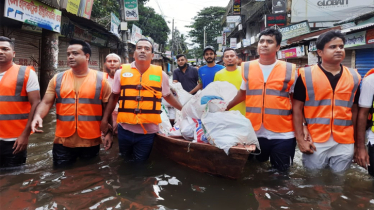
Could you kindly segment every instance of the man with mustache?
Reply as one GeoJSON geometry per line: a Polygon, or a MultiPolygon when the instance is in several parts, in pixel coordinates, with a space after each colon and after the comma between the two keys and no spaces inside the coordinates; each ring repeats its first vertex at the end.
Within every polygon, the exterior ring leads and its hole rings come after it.
{"type": "Polygon", "coordinates": [[[321,169],[329,166],[333,172],[343,172],[348,169],[353,159],[355,148],[356,119],[358,110],[359,88],[361,77],[356,70],[340,65],[345,56],[344,46],[346,41],[344,35],[339,31],[328,31],[318,37],[316,43],[318,56],[321,58],[321,62],[316,65],[299,69],[299,76],[295,86],[293,109],[293,119],[296,137],[299,148],[302,153],[303,165],[308,169],[321,169]],[[305,140],[303,136],[303,127],[308,127],[311,139],[305,140]]]}
{"type": "Polygon", "coordinates": [[[199,82],[197,86],[192,90],[189,92],[192,94],[196,93],[199,90],[204,88],[212,82],[214,81],[214,77],[217,72],[224,68],[224,66],[216,64],[215,62],[216,56],[216,52],[213,46],[206,46],[204,49],[203,54],[205,61],[206,59],[207,65],[200,67],[198,71],[199,77],[199,82]]]}
{"type": "Polygon", "coordinates": [[[180,82],[184,90],[188,91],[189,92],[196,87],[198,80],[198,73],[197,69],[187,64],[187,59],[185,55],[184,54],[180,54],[176,56],[177,60],[178,67],[173,73],[173,82],[175,83],[180,82]]]}
{"type": "Polygon", "coordinates": [[[40,101],[39,85],[37,76],[33,67],[16,65],[13,61],[16,52],[14,50],[14,42],[10,39],[8,37],[0,36],[0,167],[13,167],[21,165],[26,162],[27,148],[30,132],[31,131],[30,126],[32,119],[32,115],[40,101]]]}
{"type": "MultiPolygon", "coordinates": [[[[69,65],[71,69],[56,74],[50,81],[48,87],[44,96],[37,108],[31,126],[34,131],[38,127],[42,127],[43,119],[48,113],[48,112],[56,101],[56,128],[53,149],[53,162],[55,166],[65,166],[73,163],[78,159],[91,159],[98,156],[100,149],[100,144],[102,143],[100,125],[103,113],[111,93],[111,88],[104,76],[103,72],[88,68],[89,62],[91,55],[91,47],[86,41],[72,39],[67,49],[67,57],[69,65]]],[[[104,146],[105,150],[111,149],[112,144],[112,140],[108,138],[104,142],[104,146]]]]}
{"type": "Polygon", "coordinates": [[[282,171],[287,170],[292,164],[295,152],[296,142],[292,121],[292,95],[297,75],[296,70],[296,65],[282,61],[276,59],[276,55],[281,43],[282,35],[279,31],[273,28],[270,28],[260,32],[257,50],[260,57],[256,60],[242,63],[242,76],[243,80],[240,89],[235,97],[229,104],[227,109],[230,109],[239,103],[245,100],[246,112],[246,117],[250,120],[258,138],[261,150],[261,154],[256,156],[257,161],[264,162],[270,160],[272,167],[282,171]]]}
{"type": "MultiPolygon", "coordinates": [[[[121,65],[121,59],[118,55],[114,53],[111,53],[106,56],[104,65],[106,74],[104,74],[105,76],[103,77],[107,78],[107,80],[112,88],[114,77],[116,70],[120,69],[121,65]]],[[[117,127],[117,122],[118,108],[118,104],[117,104],[112,114],[112,118],[113,134],[116,135],[117,135],[118,132],[117,127]]]]}

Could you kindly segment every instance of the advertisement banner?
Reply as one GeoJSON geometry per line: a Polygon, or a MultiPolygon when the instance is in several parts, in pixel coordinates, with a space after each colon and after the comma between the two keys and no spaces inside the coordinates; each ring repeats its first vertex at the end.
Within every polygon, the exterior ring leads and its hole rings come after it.
{"type": "Polygon", "coordinates": [[[287,1],[285,0],[272,0],[272,13],[286,13],[287,1]]]}
{"type": "Polygon", "coordinates": [[[373,44],[374,42],[374,29],[369,29],[371,30],[367,30],[366,33],[366,43],[369,44],[373,44]]]}
{"type": "Polygon", "coordinates": [[[67,3],[66,10],[70,13],[77,15],[79,10],[80,2],[82,0],[68,0],[67,3]]]}
{"type": "Polygon", "coordinates": [[[366,35],[366,31],[360,31],[362,32],[352,33],[354,34],[349,34],[345,36],[346,40],[345,46],[343,47],[347,48],[351,47],[364,45],[366,44],[366,40],[365,35],[366,35]]]}
{"type": "Polygon", "coordinates": [[[242,40],[243,46],[244,47],[246,47],[251,45],[251,43],[250,39],[244,39],[242,40]]]}
{"type": "Polygon", "coordinates": [[[316,42],[317,41],[310,41],[309,46],[309,50],[310,52],[317,51],[316,42]]]}
{"type": "Polygon", "coordinates": [[[232,0],[234,1],[233,4],[233,15],[241,15],[241,0],[232,0]]]}
{"type": "Polygon", "coordinates": [[[282,41],[305,34],[307,34],[311,32],[308,21],[304,21],[299,23],[280,28],[280,32],[282,33],[282,41]]]}
{"type": "Polygon", "coordinates": [[[87,19],[90,19],[92,10],[93,2],[95,0],[81,0],[80,12],[79,16],[83,17],[87,19]]]}
{"type": "Polygon", "coordinates": [[[231,29],[228,27],[223,27],[223,32],[231,32],[231,29]]]}
{"type": "Polygon", "coordinates": [[[124,0],[125,8],[125,20],[128,21],[139,21],[138,5],[138,1],[136,0],[124,0]]]}
{"type": "Polygon", "coordinates": [[[291,10],[291,23],[307,20],[310,22],[323,22],[338,21],[342,20],[356,16],[372,11],[374,6],[374,1],[370,0],[310,0],[306,1],[292,1],[291,10]]]}
{"type": "Polygon", "coordinates": [[[240,23],[241,21],[241,16],[227,16],[226,21],[228,23],[240,23]]]}
{"type": "Polygon", "coordinates": [[[142,30],[134,24],[132,26],[132,30],[131,37],[130,41],[135,44],[138,40],[142,38],[142,30]]]}
{"type": "Polygon", "coordinates": [[[218,36],[217,38],[217,42],[218,44],[222,44],[223,40],[222,41],[222,36],[218,36]]]}
{"type": "Polygon", "coordinates": [[[236,49],[237,47],[237,38],[230,38],[230,48],[236,49]]]}
{"type": "Polygon", "coordinates": [[[299,47],[295,47],[279,51],[278,52],[278,59],[285,59],[301,57],[305,55],[305,53],[304,46],[297,46],[299,47]]]}
{"type": "Polygon", "coordinates": [[[114,34],[119,38],[121,38],[119,32],[119,26],[121,22],[120,21],[113,12],[112,14],[111,12],[111,25],[110,32],[114,34]]]}
{"type": "Polygon", "coordinates": [[[222,35],[222,45],[225,46],[226,46],[226,41],[227,37],[226,36],[226,32],[223,32],[222,35]]]}
{"type": "Polygon", "coordinates": [[[287,20],[286,15],[288,14],[284,13],[279,13],[277,14],[266,14],[265,17],[265,27],[267,28],[276,25],[280,27],[283,27],[287,25],[287,20]]]}
{"type": "Polygon", "coordinates": [[[29,24],[35,26],[60,33],[61,27],[61,11],[50,7],[42,3],[36,1],[28,0],[6,0],[5,5],[4,16],[8,18],[12,19],[29,24]]]}

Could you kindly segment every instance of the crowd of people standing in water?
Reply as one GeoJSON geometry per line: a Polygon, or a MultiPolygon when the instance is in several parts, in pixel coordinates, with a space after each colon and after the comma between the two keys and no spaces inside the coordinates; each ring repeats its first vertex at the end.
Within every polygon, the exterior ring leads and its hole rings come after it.
{"type": "MultiPolygon", "coordinates": [[[[180,82],[185,90],[193,94],[215,81],[226,81],[234,85],[238,90],[235,97],[228,105],[227,110],[237,110],[250,120],[258,138],[262,153],[255,157],[260,162],[270,161],[272,167],[282,171],[288,170],[293,162],[296,144],[302,153],[303,166],[308,169],[316,170],[328,167],[336,173],[341,173],[348,169],[353,161],[365,168],[374,177],[374,127],[373,123],[374,69],[370,70],[364,78],[354,69],[341,65],[345,55],[344,46],[346,37],[339,31],[329,31],[319,36],[316,42],[320,63],[311,66],[297,69],[295,64],[276,59],[283,35],[272,27],[259,33],[258,51],[259,59],[241,63],[234,49],[228,48],[223,51],[224,66],[216,64],[216,52],[213,46],[205,47],[203,53],[206,65],[197,69],[187,64],[186,55],[177,55],[178,68],[173,72],[173,82],[180,82]],[[364,142],[368,139],[367,148],[364,142]]],[[[162,98],[175,108],[181,110],[182,106],[176,97],[170,91],[168,75],[158,66],[151,64],[154,53],[152,43],[147,39],[137,40],[134,56],[135,61],[130,64],[121,64],[121,58],[113,53],[107,55],[105,61],[105,73],[87,68],[92,49],[86,41],[71,40],[67,49],[67,56],[70,69],[56,74],[50,81],[42,101],[40,97],[38,78],[33,67],[16,65],[13,61],[15,54],[13,41],[6,37],[0,36],[0,167],[10,167],[26,164],[28,138],[31,133],[40,132],[43,126],[43,119],[55,104],[56,110],[56,125],[53,149],[53,165],[58,166],[70,165],[78,159],[90,159],[99,155],[100,145],[107,151],[112,147],[113,135],[117,135],[120,154],[126,161],[143,162],[147,160],[151,152],[154,138],[159,129],[162,98]]]]}

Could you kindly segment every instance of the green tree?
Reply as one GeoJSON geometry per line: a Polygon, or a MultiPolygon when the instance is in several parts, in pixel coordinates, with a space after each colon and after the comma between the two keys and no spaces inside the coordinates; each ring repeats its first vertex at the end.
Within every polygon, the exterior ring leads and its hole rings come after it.
{"type": "MultiPolygon", "coordinates": [[[[165,46],[167,41],[167,37],[170,32],[166,22],[161,15],[157,14],[153,8],[147,7],[143,5],[149,0],[138,0],[139,20],[138,22],[128,22],[128,28],[131,29],[133,24],[137,26],[142,29],[142,35],[150,37],[157,43],[165,46]]],[[[94,3],[91,16],[94,21],[106,27],[110,24],[110,15],[112,11],[117,17],[120,17],[120,4],[124,2],[123,0],[95,0],[94,3]]]]}
{"type": "Polygon", "coordinates": [[[215,49],[218,49],[218,45],[216,39],[216,37],[221,35],[222,28],[221,21],[226,10],[224,7],[207,7],[198,12],[197,16],[194,17],[194,22],[190,25],[186,27],[192,28],[189,32],[189,36],[193,42],[199,45],[198,52],[197,50],[196,55],[202,55],[203,51],[204,41],[204,27],[206,27],[206,46],[210,45],[215,47],[215,49]]]}

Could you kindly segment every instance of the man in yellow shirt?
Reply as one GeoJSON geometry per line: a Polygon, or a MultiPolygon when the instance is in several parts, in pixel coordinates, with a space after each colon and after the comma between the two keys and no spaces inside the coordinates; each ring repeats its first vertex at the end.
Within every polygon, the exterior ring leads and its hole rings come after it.
{"type": "MultiPolygon", "coordinates": [[[[231,48],[226,48],[224,51],[223,56],[223,60],[226,65],[226,67],[215,74],[214,81],[226,81],[232,84],[239,90],[242,82],[241,68],[237,67],[238,59],[236,52],[231,48]]],[[[245,116],[246,111],[245,102],[246,101],[243,101],[238,104],[229,110],[237,110],[241,112],[241,114],[245,116]]]]}

